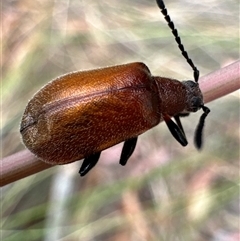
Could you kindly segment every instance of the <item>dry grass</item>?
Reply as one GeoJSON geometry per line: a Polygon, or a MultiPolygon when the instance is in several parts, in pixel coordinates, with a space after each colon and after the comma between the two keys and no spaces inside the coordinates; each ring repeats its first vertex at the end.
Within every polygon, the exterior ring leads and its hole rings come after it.
{"type": "MultiPolygon", "coordinates": [[[[205,147],[200,153],[195,150],[192,143],[192,136],[200,114],[184,119],[184,125],[190,144],[184,149],[171,137],[164,123],[140,137],[136,151],[126,167],[121,167],[118,163],[121,144],[103,152],[99,164],[84,178],[80,178],[77,173],[80,163],[57,167],[51,169],[16,182],[1,189],[2,219],[1,218],[2,240],[62,240],[66,241],[85,240],[111,241],[124,240],[200,240],[229,240],[237,237],[239,226],[238,188],[239,176],[239,91],[209,104],[212,112],[207,120],[205,132],[205,147]]],[[[35,92],[52,78],[73,70],[88,69],[136,61],[141,61],[147,64],[154,75],[162,75],[180,79],[192,78],[191,70],[179,53],[172,36],[154,1],[120,1],[113,0],[105,2],[97,1],[34,1],[25,0],[21,1],[4,1],[2,11],[3,52],[2,57],[2,149],[3,157],[24,149],[20,141],[19,124],[24,109],[27,102],[35,92]]],[[[182,37],[186,48],[203,75],[233,62],[239,58],[239,50],[238,1],[188,1],[166,1],[169,11],[182,37]]]]}

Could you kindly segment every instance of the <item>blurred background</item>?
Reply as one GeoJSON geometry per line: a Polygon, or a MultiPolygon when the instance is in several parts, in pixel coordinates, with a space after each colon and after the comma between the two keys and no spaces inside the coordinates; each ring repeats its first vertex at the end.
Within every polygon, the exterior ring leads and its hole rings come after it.
{"type": "MultiPolygon", "coordinates": [[[[60,240],[65,241],[114,241],[125,240],[130,241],[161,240],[186,241],[190,240],[205,241],[232,241],[239,240],[239,91],[207,104],[212,111],[206,121],[203,150],[199,152],[194,148],[193,141],[194,131],[201,113],[192,114],[189,118],[182,119],[189,144],[186,148],[181,147],[171,135],[164,123],[140,136],[136,150],[126,166],[118,165],[122,144],[117,145],[103,152],[97,166],[83,179],[77,174],[82,161],[63,166],[58,166],[8,185],[1,189],[1,220],[2,240],[7,241],[23,240],[42,241],[60,240]]],[[[154,0],[111,0],[107,1],[85,0],[78,1],[48,0],[35,1],[25,0],[11,0],[2,2],[2,117],[2,153],[4,157],[24,149],[20,139],[19,124],[26,104],[36,91],[53,78],[71,71],[90,69],[138,61],[146,63],[153,75],[171,77],[181,80],[192,79],[192,71],[180,53],[168,27],[154,0]]],[[[165,0],[166,5],[190,56],[203,75],[226,66],[239,58],[239,1],[197,0],[165,0]]]]}

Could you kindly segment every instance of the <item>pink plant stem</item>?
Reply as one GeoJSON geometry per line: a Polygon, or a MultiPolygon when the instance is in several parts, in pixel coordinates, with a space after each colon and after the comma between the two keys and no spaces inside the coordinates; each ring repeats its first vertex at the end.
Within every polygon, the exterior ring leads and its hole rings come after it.
{"type": "MultiPolygon", "coordinates": [[[[204,102],[206,103],[221,97],[239,89],[240,87],[240,61],[237,61],[223,68],[209,74],[205,76],[200,79],[200,87],[203,93],[204,97],[204,102]]],[[[0,162],[1,162],[0,179],[0,185],[1,187],[8,184],[26,177],[46,169],[52,167],[52,166],[43,162],[39,160],[29,151],[26,149],[24,150],[4,158],[0,162]]]]}
{"type": "Polygon", "coordinates": [[[202,90],[204,97],[204,103],[207,103],[228,94],[233,92],[239,89],[240,87],[240,60],[237,61],[223,68],[204,76],[200,78],[200,89],[202,90]]]}

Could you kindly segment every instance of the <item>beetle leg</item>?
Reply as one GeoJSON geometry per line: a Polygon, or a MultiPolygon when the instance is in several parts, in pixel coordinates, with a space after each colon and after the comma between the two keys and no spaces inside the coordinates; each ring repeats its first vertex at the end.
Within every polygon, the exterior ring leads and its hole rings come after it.
{"type": "Polygon", "coordinates": [[[181,130],[185,137],[186,139],[186,137],[182,124],[181,125],[180,115],[176,115],[175,117],[174,115],[175,122],[176,120],[176,123],[181,130]]]}
{"type": "Polygon", "coordinates": [[[97,152],[97,153],[91,155],[85,158],[83,162],[79,171],[79,174],[82,176],[86,175],[97,163],[100,157],[101,152],[97,152]]]}
{"type": "Polygon", "coordinates": [[[136,147],[137,139],[139,137],[134,137],[136,138],[132,138],[125,141],[122,149],[120,160],[119,162],[122,166],[126,165],[127,162],[130,157],[134,151],[135,147],[136,147]]]}
{"type": "Polygon", "coordinates": [[[180,127],[175,123],[172,121],[170,116],[165,114],[166,115],[163,115],[164,120],[168,127],[170,131],[173,136],[182,146],[186,146],[188,143],[184,133],[182,132],[181,127],[180,127]]]}

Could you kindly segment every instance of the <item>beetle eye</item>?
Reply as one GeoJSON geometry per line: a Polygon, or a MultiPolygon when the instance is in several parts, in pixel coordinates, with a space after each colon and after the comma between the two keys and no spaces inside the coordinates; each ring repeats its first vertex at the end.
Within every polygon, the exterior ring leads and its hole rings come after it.
{"type": "Polygon", "coordinates": [[[199,109],[202,104],[202,99],[198,97],[193,97],[192,99],[192,103],[191,103],[193,108],[197,110],[196,111],[199,109]]]}
{"type": "Polygon", "coordinates": [[[201,104],[201,98],[197,97],[193,97],[192,102],[193,106],[200,106],[201,104]]]}

